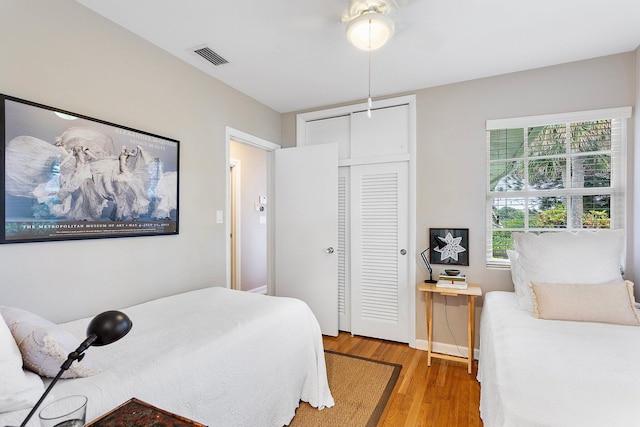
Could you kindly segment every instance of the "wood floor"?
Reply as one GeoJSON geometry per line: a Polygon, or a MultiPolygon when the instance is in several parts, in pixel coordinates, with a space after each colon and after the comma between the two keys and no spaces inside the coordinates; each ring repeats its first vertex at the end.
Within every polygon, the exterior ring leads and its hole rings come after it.
{"type": "Polygon", "coordinates": [[[471,375],[467,373],[467,366],[462,363],[437,359],[432,359],[432,367],[427,367],[427,351],[412,349],[409,345],[362,337],[353,337],[349,334],[341,332],[338,337],[323,336],[325,349],[402,365],[400,377],[377,427],[416,427],[420,426],[441,427],[483,427],[479,412],[480,386],[476,379],[477,362],[471,375]]]}

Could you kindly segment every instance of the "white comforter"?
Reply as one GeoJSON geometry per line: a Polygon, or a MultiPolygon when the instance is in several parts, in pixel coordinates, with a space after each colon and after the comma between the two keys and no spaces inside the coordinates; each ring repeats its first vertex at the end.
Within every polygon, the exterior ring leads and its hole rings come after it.
{"type": "MultiPolygon", "coordinates": [[[[90,347],[84,357],[102,371],[91,377],[59,381],[51,393],[57,398],[73,394],[83,394],[89,397],[87,420],[91,420],[133,397],[210,426],[280,426],[289,424],[301,399],[318,408],[333,406],[334,402],[328,386],[321,333],[317,321],[307,305],[296,299],[271,297],[218,288],[207,288],[149,302],[121,310],[130,317],[134,325],[132,331],[119,341],[105,347],[90,347]]],[[[82,339],[91,318],[68,322],[63,326],[82,339]]],[[[0,425],[18,425],[29,411],[25,410],[0,415],[0,425]]],[[[37,414],[28,425],[38,426],[37,414]]]]}
{"type": "Polygon", "coordinates": [[[640,426],[640,370],[637,365],[640,352],[640,327],[582,322],[558,321],[536,319],[532,313],[518,308],[515,296],[512,292],[491,292],[485,295],[481,319],[480,352],[478,379],[481,383],[481,414],[485,427],[569,427],[640,426]]]}

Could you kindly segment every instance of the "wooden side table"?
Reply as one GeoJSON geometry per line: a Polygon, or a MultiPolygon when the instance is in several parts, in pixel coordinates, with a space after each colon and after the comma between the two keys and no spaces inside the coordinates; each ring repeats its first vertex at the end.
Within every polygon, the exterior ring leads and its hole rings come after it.
{"type": "Polygon", "coordinates": [[[475,335],[475,297],[483,295],[480,287],[474,286],[468,286],[467,289],[461,289],[437,287],[436,284],[431,284],[423,283],[418,286],[419,291],[425,292],[426,296],[426,316],[428,335],[428,366],[430,366],[432,357],[468,363],[468,373],[471,374],[472,370],[475,335]],[[433,313],[433,293],[441,294],[439,295],[456,297],[459,295],[467,295],[468,315],[468,357],[447,355],[447,354],[432,352],[433,313]]]}

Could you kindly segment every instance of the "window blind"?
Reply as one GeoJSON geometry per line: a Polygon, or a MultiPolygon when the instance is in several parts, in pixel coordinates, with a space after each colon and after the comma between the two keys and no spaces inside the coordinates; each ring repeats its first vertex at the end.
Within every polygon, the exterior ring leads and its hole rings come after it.
{"type": "Polygon", "coordinates": [[[508,267],[507,250],[512,248],[513,243],[512,232],[543,232],[597,228],[625,228],[626,196],[626,123],[631,114],[631,107],[608,109],[487,121],[486,265],[490,267],[508,267]]]}

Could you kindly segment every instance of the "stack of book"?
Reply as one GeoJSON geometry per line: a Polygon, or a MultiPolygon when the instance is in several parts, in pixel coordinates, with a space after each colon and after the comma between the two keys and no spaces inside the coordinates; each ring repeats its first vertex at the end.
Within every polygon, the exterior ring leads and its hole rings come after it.
{"type": "Polygon", "coordinates": [[[467,288],[466,275],[462,274],[451,276],[452,275],[440,274],[438,280],[436,287],[443,288],[468,289],[467,288]]]}

